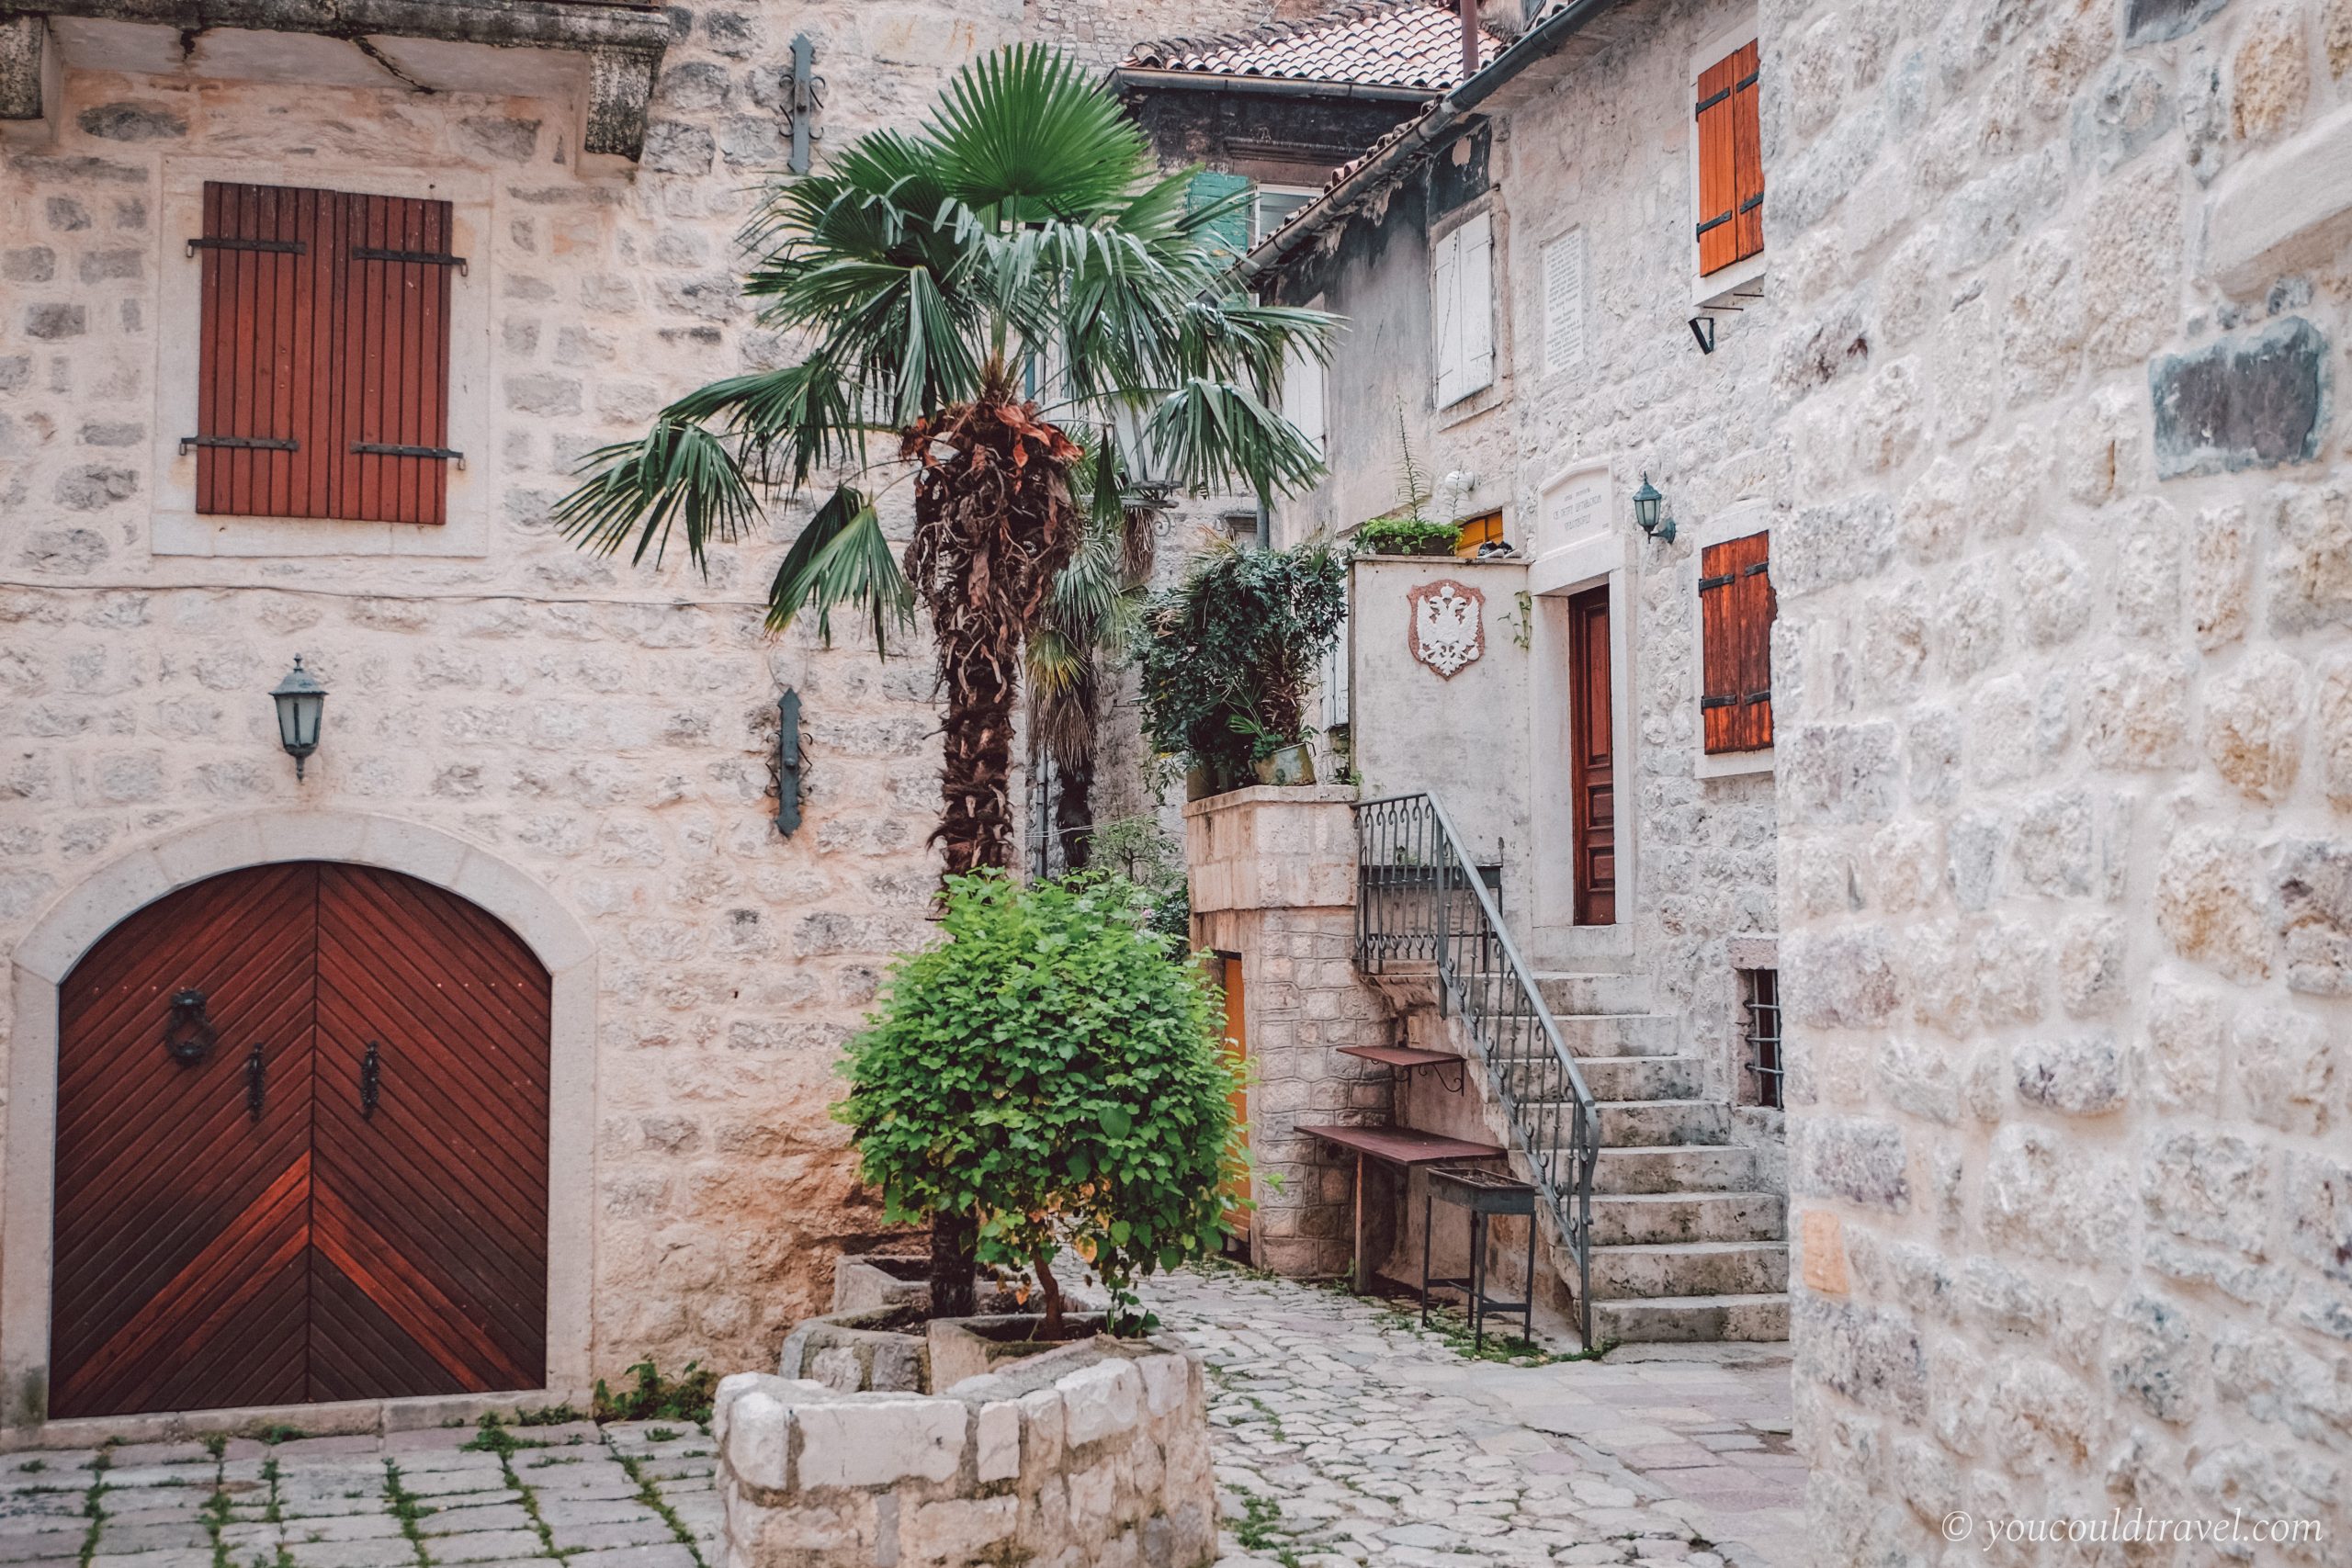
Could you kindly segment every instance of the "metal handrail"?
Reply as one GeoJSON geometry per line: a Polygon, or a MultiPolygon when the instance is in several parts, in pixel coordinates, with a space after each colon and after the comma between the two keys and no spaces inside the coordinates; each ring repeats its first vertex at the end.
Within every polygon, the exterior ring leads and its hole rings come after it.
{"type": "Polygon", "coordinates": [[[1441,1011],[1455,1007],[1481,1053],[1517,1145],[1575,1260],[1580,1331],[1588,1348],[1592,1337],[1590,1276],[1592,1181],[1600,1141],[1598,1107],[1458,831],[1433,795],[1412,794],[1360,802],[1355,807],[1358,858],[1356,963],[1365,973],[1381,974],[1393,963],[1430,963],[1437,975],[1441,1011]]]}

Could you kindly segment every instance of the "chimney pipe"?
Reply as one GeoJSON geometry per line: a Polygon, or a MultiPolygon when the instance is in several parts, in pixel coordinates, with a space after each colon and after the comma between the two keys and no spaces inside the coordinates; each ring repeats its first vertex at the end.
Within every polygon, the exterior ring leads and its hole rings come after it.
{"type": "Polygon", "coordinates": [[[1481,35],[1479,24],[1479,0],[1458,0],[1462,28],[1461,39],[1462,49],[1460,79],[1466,80],[1477,73],[1481,65],[1481,35]]]}

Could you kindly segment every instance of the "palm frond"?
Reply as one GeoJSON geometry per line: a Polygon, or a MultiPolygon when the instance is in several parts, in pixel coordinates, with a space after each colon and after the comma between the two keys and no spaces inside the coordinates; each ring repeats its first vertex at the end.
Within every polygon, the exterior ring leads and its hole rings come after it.
{"type": "Polygon", "coordinates": [[[1012,223],[1048,218],[1082,218],[1125,199],[1148,167],[1148,145],[1143,131],[1075,60],[1041,44],[1026,44],[998,51],[956,73],[922,134],[949,192],[975,209],[989,209],[1012,223]]]}
{"type": "Polygon", "coordinates": [[[820,641],[831,645],[831,611],[842,605],[855,606],[873,632],[877,654],[888,657],[889,632],[912,627],[914,594],[889,547],[873,502],[856,489],[842,485],[819,508],[789,548],[770,587],[767,624],[772,630],[783,631],[803,608],[814,608],[820,641]]]}
{"type": "Polygon", "coordinates": [[[583,457],[580,470],[591,476],[554,508],[553,518],[563,534],[582,547],[608,555],[618,549],[634,528],[639,537],[631,560],[641,563],[650,550],[660,563],[673,525],[683,525],[691,559],[699,568],[706,565],[708,544],[737,539],[760,511],[735,456],[718,435],[696,423],[665,416],[639,441],[601,446],[583,457]]]}

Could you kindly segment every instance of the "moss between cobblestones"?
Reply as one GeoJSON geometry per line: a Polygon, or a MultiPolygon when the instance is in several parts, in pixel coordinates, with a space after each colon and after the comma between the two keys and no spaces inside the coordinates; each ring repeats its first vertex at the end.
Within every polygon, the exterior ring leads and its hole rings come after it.
{"type": "MultiPolygon", "coordinates": [[[[386,1479],[384,1495],[401,1529],[402,1533],[416,1552],[419,1563],[427,1568],[433,1563],[418,1522],[434,1509],[404,1489],[396,1462],[388,1456],[384,1461],[386,1479]]],[[[275,1486],[273,1483],[273,1514],[275,1510],[275,1486]]]]}
{"type": "Polygon", "coordinates": [[[84,1514],[90,1521],[79,1555],[80,1568],[89,1568],[96,1554],[103,1519],[103,1497],[107,1489],[104,1476],[111,1465],[111,1451],[117,1440],[111,1438],[98,1450],[92,1461],[93,1479],[85,1500],[84,1514]]]}
{"type": "MultiPolygon", "coordinates": [[[[698,1546],[670,1504],[660,1495],[653,1478],[643,1473],[637,1459],[624,1452],[616,1446],[607,1444],[607,1450],[639,1488],[639,1501],[654,1512],[672,1531],[676,1540],[686,1548],[697,1568],[707,1568],[698,1546]]],[[[666,1440],[662,1436],[670,1428],[656,1428],[647,1436],[655,1442],[666,1440]]]]}

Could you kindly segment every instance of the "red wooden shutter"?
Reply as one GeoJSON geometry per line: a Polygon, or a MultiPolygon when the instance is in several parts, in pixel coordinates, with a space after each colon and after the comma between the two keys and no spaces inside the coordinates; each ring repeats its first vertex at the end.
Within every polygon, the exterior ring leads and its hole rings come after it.
{"type": "Polygon", "coordinates": [[[1760,533],[1706,548],[1702,555],[1700,591],[1702,646],[1702,714],[1705,750],[1710,753],[1747,751],[1771,747],[1773,739],[1770,691],[1770,635],[1777,606],[1769,570],[1769,533],[1760,533]]]}
{"type": "Polygon", "coordinates": [[[206,185],[199,374],[198,512],[209,514],[310,517],[436,525],[446,522],[448,395],[450,273],[462,262],[448,253],[454,229],[447,201],[214,183],[206,185]]]}
{"type": "Polygon", "coordinates": [[[1696,121],[1699,151],[1700,216],[1697,227],[1701,275],[1710,274],[1761,251],[1763,184],[1758,88],[1758,50],[1752,41],[1703,72],[1698,80],[1696,121]]]}

